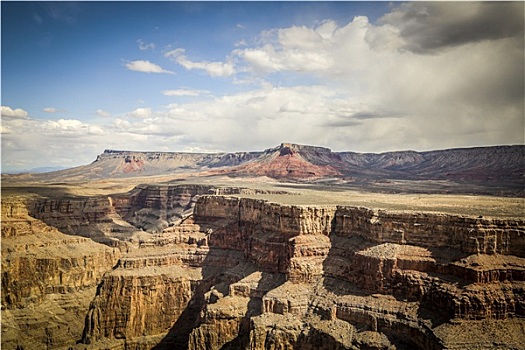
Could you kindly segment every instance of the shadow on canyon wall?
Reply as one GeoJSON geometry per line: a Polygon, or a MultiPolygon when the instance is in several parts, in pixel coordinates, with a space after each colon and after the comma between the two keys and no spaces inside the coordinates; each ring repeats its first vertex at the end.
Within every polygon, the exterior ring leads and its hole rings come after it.
{"type": "Polygon", "coordinates": [[[259,266],[251,258],[247,247],[251,246],[252,239],[250,234],[240,234],[243,241],[240,246],[227,248],[224,239],[220,235],[229,235],[229,228],[237,234],[245,229],[253,233],[261,228],[252,226],[240,228],[241,223],[231,223],[231,227],[226,226],[213,231],[210,235],[220,236],[217,238],[209,237],[209,250],[202,263],[202,279],[196,287],[193,295],[186,308],[170,329],[167,334],[152,350],[187,349],[193,332],[200,326],[206,324],[205,315],[207,305],[212,305],[220,298],[230,297],[233,290],[232,286],[240,282],[245,278],[255,273],[260,273],[260,277],[254,289],[249,289],[248,301],[246,311],[239,321],[235,337],[222,345],[220,349],[231,350],[245,348],[249,345],[250,322],[251,318],[262,314],[263,310],[262,299],[266,293],[285,282],[284,274],[273,271],[267,271],[259,266]],[[228,266],[217,266],[217,256],[235,257],[236,261],[230,262],[228,266]],[[216,291],[220,296],[211,292],[216,291]],[[236,254],[227,254],[232,251],[236,254]],[[219,245],[214,245],[214,241],[219,245]]]}
{"type": "MultiPolygon", "coordinates": [[[[346,232],[337,221],[340,217],[335,216],[332,221],[330,236],[330,248],[323,264],[323,288],[341,298],[348,297],[365,298],[364,300],[377,300],[392,298],[399,303],[418,302],[417,321],[423,320],[433,328],[450,321],[454,316],[454,305],[447,305],[447,301],[433,295],[433,286],[418,284],[422,281],[411,281],[396,270],[401,268],[398,264],[397,257],[387,251],[394,248],[397,244],[377,242],[372,241],[352,232],[346,232]],[[363,252],[375,250],[379,253],[375,255],[363,252]]],[[[383,333],[397,349],[427,348],[429,342],[431,348],[441,343],[430,330],[421,324],[415,326],[403,319],[393,321],[387,317],[383,317],[382,312],[390,312],[397,317],[395,309],[390,311],[378,310],[374,311],[374,305],[364,305],[362,310],[352,310],[352,307],[344,307],[344,300],[341,305],[335,305],[335,317],[347,321],[361,331],[371,331],[383,333]]],[[[430,257],[442,262],[444,254],[449,254],[449,258],[460,259],[469,255],[458,250],[429,247],[430,257]]],[[[432,278],[443,278],[441,262],[431,266],[419,266],[415,263],[410,268],[423,270],[432,278]]],[[[452,280],[459,285],[469,282],[447,275],[447,280],[452,280]]]]}

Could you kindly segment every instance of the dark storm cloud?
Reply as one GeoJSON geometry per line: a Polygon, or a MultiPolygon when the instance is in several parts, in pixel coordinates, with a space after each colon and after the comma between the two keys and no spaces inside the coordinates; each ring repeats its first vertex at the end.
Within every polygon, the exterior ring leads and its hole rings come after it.
{"type": "Polygon", "coordinates": [[[359,120],[378,119],[388,118],[392,118],[397,117],[394,115],[377,112],[357,112],[348,117],[359,120]]]}
{"type": "Polygon", "coordinates": [[[374,120],[381,119],[394,118],[399,117],[391,114],[387,114],[380,112],[368,112],[364,111],[362,112],[358,112],[346,115],[341,115],[329,120],[323,122],[321,126],[334,127],[348,127],[360,125],[364,122],[368,120],[374,120]]]}
{"type": "Polygon", "coordinates": [[[321,126],[330,127],[350,127],[359,125],[363,124],[359,121],[350,119],[336,119],[338,120],[326,121],[322,123],[321,122],[321,126]]]}
{"type": "Polygon", "coordinates": [[[424,2],[404,3],[380,19],[381,24],[388,24],[398,28],[400,37],[405,40],[405,49],[418,53],[430,53],[436,50],[486,40],[494,40],[514,37],[523,39],[524,27],[524,2],[518,1],[516,2],[424,2]]]}

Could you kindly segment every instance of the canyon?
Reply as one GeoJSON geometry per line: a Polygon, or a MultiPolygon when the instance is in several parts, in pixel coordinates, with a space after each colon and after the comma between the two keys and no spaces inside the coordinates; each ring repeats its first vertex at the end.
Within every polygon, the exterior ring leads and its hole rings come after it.
{"type": "Polygon", "coordinates": [[[294,196],[288,191],[185,184],[139,185],[129,192],[93,197],[71,196],[26,197],[2,196],[2,347],[8,349],[399,349],[467,349],[478,348],[525,349],[525,222],[521,217],[496,218],[335,205],[321,206],[281,204],[257,197],[294,196]]]}
{"type": "Polygon", "coordinates": [[[1,348],[17,350],[38,349],[193,349],[525,349],[525,288],[524,145],[423,152],[395,152],[379,154],[360,154],[285,143],[265,151],[216,154],[106,151],[92,164],[45,174],[2,175],[1,235],[2,239],[1,348]]]}

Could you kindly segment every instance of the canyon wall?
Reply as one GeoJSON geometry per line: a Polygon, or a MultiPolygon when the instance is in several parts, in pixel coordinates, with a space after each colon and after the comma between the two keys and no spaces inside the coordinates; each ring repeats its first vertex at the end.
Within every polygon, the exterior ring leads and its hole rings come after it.
{"type": "Polygon", "coordinates": [[[2,349],[41,349],[65,347],[81,339],[84,326],[84,318],[91,300],[104,273],[114,266],[120,255],[119,251],[94,242],[88,238],[68,236],[39,220],[28,215],[27,203],[23,198],[9,197],[2,197],[2,349]]]}
{"type": "MultiPolygon", "coordinates": [[[[34,303],[46,303],[45,290],[56,299],[83,290],[83,307],[75,309],[84,323],[83,331],[68,346],[78,349],[361,349],[414,349],[525,348],[523,336],[525,309],[525,222],[521,220],[482,218],[429,213],[393,212],[356,207],[321,207],[282,205],[257,199],[234,197],[246,189],[164,185],[160,186],[140,186],[128,193],[92,199],[85,215],[79,205],[45,199],[45,204],[32,202],[26,207],[44,220],[54,220],[60,213],[71,216],[69,227],[75,228],[75,217],[86,227],[104,228],[103,234],[128,245],[125,250],[95,243],[86,238],[69,235],[66,239],[96,245],[97,256],[86,254],[82,260],[54,263],[28,263],[26,270],[3,256],[2,263],[12,275],[21,274],[19,279],[2,275],[3,316],[17,305],[23,310],[30,295],[34,303]],[[52,284],[44,288],[21,285],[29,271],[36,271],[52,284]],[[54,269],[61,270],[62,276],[50,278],[54,269]],[[90,272],[75,273],[75,266],[90,272]],[[138,231],[140,240],[129,241],[138,231]],[[93,263],[109,262],[98,269],[93,263]]],[[[29,217],[24,203],[17,205],[14,200],[11,206],[2,207],[2,216],[11,217],[12,224],[2,226],[2,237],[22,237],[35,231],[23,221],[58,232],[37,219],[29,217]]],[[[50,348],[60,348],[62,343],[40,340],[50,348]]],[[[13,337],[2,345],[12,349],[16,343],[13,337]]],[[[48,255],[57,257],[62,255],[51,250],[48,255]]],[[[16,318],[10,315],[7,320],[15,324],[16,318]]]]}
{"type": "Polygon", "coordinates": [[[84,197],[79,196],[47,197],[40,197],[27,201],[28,214],[68,234],[88,237],[109,245],[118,245],[132,236],[135,231],[159,232],[166,228],[177,224],[186,216],[191,214],[196,198],[201,195],[270,194],[268,193],[287,194],[286,191],[261,190],[236,187],[223,187],[207,185],[140,185],[128,192],[106,196],[84,197]]]}
{"type": "Polygon", "coordinates": [[[379,243],[393,243],[415,245],[425,247],[445,247],[457,249],[469,254],[509,254],[525,258],[525,237],[523,233],[524,220],[506,220],[477,218],[440,214],[412,213],[392,213],[382,210],[373,210],[366,208],[351,208],[339,207],[337,213],[335,233],[342,236],[359,235],[368,240],[379,243]]]}
{"type": "MultiPolygon", "coordinates": [[[[467,331],[469,322],[484,321],[490,330],[505,325],[513,336],[501,346],[525,347],[519,335],[525,314],[524,283],[525,261],[523,254],[524,225],[523,221],[474,218],[438,214],[396,213],[351,207],[310,207],[282,205],[249,198],[202,195],[196,200],[193,215],[186,218],[178,225],[166,229],[133,253],[133,264],[124,257],[113,274],[127,274],[125,266],[142,275],[141,269],[171,270],[200,276],[180,293],[188,296],[183,300],[179,300],[177,310],[168,312],[173,318],[163,322],[164,332],[155,349],[169,348],[175,344],[190,349],[278,349],[284,347],[300,349],[329,348],[339,349],[396,347],[429,349],[462,348],[459,339],[439,335],[444,325],[467,331]]],[[[124,348],[136,343],[149,331],[143,326],[135,328],[136,320],[127,318],[126,337],[116,336],[114,323],[99,324],[88,330],[85,339],[110,339],[124,348]]],[[[130,283],[130,294],[154,295],[162,280],[144,287],[144,283],[130,283]]],[[[90,319],[113,318],[98,303],[89,311],[90,319]]],[[[119,299],[118,293],[100,290],[96,300],[119,299]]],[[[484,341],[472,338],[462,347],[485,346],[484,341]]],[[[141,301],[121,312],[125,315],[135,315],[141,301]]],[[[149,303],[165,305],[163,297],[153,297],[149,303]]]]}
{"type": "Polygon", "coordinates": [[[87,237],[97,242],[110,246],[119,248],[124,251],[127,249],[126,240],[132,237],[137,228],[126,222],[120,217],[116,211],[111,198],[107,196],[85,197],[59,197],[39,198],[28,201],[28,210],[30,215],[35,218],[39,219],[65,233],[71,235],[87,237]]]}

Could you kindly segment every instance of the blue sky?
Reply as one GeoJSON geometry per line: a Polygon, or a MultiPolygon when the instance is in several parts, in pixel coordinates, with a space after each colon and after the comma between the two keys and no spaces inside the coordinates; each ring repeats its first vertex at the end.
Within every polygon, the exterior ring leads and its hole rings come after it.
{"type": "Polygon", "coordinates": [[[106,148],[137,150],[179,151],[238,151],[261,150],[285,142],[319,145],[338,150],[369,152],[410,149],[421,150],[488,145],[524,143],[523,3],[439,3],[335,2],[2,2],[2,172],[46,166],[72,166],[89,163],[106,148]]]}

